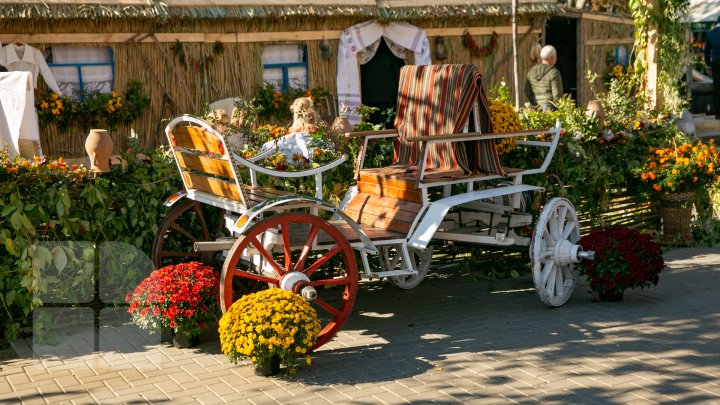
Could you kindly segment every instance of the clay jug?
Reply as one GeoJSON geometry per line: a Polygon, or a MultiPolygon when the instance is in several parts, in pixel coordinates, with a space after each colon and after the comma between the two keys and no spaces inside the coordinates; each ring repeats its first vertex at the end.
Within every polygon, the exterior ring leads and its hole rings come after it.
{"type": "Polygon", "coordinates": [[[330,129],[333,136],[333,140],[336,144],[337,148],[344,153],[346,153],[349,139],[344,135],[348,133],[353,132],[353,128],[349,121],[346,117],[337,117],[331,125],[330,129]]]}
{"type": "Polygon", "coordinates": [[[113,142],[108,132],[103,129],[91,129],[86,140],[85,145],[86,150],[90,158],[91,167],[91,171],[96,172],[106,172],[110,171],[110,158],[113,148],[113,142]]]}
{"type": "Polygon", "coordinates": [[[24,158],[32,160],[36,156],[41,156],[39,145],[40,144],[36,141],[25,139],[19,139],[18,143],[18,147],[20,156],[24,157],[24,158]]]}
{"type": "Polygon", "coordinates": [[[587,116],[589,117],[594,115],[598,120],[599,124],[603,125],[605,117],[605,113],[601,103],[599,100],[589,100],[587,108],[587,116]]]}

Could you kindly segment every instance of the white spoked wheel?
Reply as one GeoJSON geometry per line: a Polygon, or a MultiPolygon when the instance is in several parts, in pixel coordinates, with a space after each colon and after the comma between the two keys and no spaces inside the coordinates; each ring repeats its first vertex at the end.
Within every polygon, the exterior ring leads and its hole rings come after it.
{"type": "Polygon", "coordinates": [[[578,253],[581,249],[576,243],[580,238],[579,222],[574,207],[567,199],[556,197],[550,200],[544,207],[536,223],[530,248],[530,255],[533,267],[533,281],[539,297],[544,304],[555,307],[563,305],[571,296],[576,283],[576,277],[573,264],[578,262],[578,253]]]}
{"type": "MultiPolygon", "coordinates": [[[[411,289],[416,287],[423,281],[427,274],[432,260],[433,252],[433,247],[429,246],[424,252],[411,247],[408,248],[411,259],[414,267],[417,271],[417,275],[403,276],[394,276],[388,277],[388,281],[394,286],[401,289],[411,289]]],[[[384,258],[387,267],[392,266],[393,270],[398,261],[401,261],[401,254],[396,250],[390,251],[389,247],[381,248],[381,254],[384,258]]],[[[386,268],[386,270],[391,270],[391,268],[386,268]]]]}

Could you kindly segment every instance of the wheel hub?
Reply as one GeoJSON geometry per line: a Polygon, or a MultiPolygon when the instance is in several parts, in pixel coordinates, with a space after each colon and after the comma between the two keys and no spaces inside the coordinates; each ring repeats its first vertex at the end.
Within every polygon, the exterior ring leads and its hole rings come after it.
{"type": "Polygon", "coordinates": [[[561,240],[556,243],[554,250],[554,260],[557,265],[564,266],[573,263],[578,263],[582,260],[577,253],[581,250],[581,246],[573,243],[567,240],[561,240]]]}
{"type": "Polygon", "coordinates": [[[317,292],[314,287],[310,285],[310,280],[303,272],[292,271],[294,272],[289,272],[282,276],[279,286],[281,289],[295,293],[300,295],[307,300],[312,300],[317,298],[317,292]]]}

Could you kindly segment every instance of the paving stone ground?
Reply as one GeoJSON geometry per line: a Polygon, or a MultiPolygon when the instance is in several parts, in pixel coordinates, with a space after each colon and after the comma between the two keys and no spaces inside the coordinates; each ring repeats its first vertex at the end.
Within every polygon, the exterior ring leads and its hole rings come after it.
{"type": "Polygon", "coordinates": [[[231,364],[221,353],[210,335],[198,349],[178,349],[160,343],[158,335],[146,335],[129,323],[122,310],[109,310],[102,314],[100,333],[96,338],[87,314],[47,313],[60,320],[56,345],[20,340],[13,343],[19,358],[0,362],[0,403],[43,404],[47,403],[100,404],[124,403],[373,404],[496,404],[501,403],[542,404],[720,404],[720,249],[675,249],[666,255],[667,266],[656,288],[626,292],[622,303],[593,302],[582,279],[569,303],[551,310],[540,303],[528,277],[499,282],[479,279],[460,269],[436,269],[419,288],[400,292],[384,282],[362,283],[353,314],[336,338],[314,354],[312,366],[303,366],[293,378],[258,378],[247,363],[231,364]]]}

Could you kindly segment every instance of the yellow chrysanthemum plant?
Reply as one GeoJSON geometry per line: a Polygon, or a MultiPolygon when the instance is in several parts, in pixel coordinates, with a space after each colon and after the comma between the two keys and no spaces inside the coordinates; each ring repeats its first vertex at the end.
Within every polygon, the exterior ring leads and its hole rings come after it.
{"type": "MultiPolygon", "coordinates": [[[[493,132],[498,133],[503,133],[519,131],[521,130],[520,118],[512,105],[500,99],[489,98],[489,110],[493,127],[493,132]]],[[[502,138],[496,142],[496,149],[499,154],[504,154],[509,152],[515,148],[517,141],[516,137],[502,138]]]]}
{"type": "Polygon", "coordinates": [[[234,363],[243,358],[250,359],[255,366],[276,355],[285,366],[288,373],[295,373],[300,359],[304,358],[307,364],[311,363],[308,351],[314,344],[321,330],[321,326],[316,312],[307,301],[298,294],[278,288],[272,288],[243,296],[234,303],[222,317],[219,324],[219,332],[222,352],[234,363]]]}

